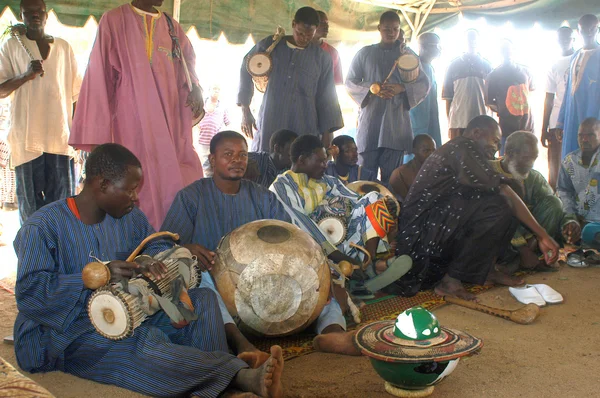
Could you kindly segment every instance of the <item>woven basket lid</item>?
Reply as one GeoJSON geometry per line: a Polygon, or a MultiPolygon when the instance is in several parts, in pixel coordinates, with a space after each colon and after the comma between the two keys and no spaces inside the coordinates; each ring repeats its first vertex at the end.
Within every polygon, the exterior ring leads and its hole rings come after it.
{"type": "Polygon", "coordinates": [[[410,363],[418,363],[428,361],[442,362],[468,355],[481,349],[483,344],[481,340],[461,331],[440,327],[440,334],[434,339],[419,341],[415,340],[411,341],[402,339],[394,335],[395,321],[380,321],[362,327],[354,336],[354,342],[364,355],[385,362],[410,363]]]}

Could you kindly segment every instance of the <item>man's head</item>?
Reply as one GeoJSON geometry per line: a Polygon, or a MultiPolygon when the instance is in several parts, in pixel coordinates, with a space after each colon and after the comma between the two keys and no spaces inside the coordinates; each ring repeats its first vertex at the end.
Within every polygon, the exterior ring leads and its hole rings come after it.
{"type": "Polygon", "coordinates": [[[219,98],[221,89],[219,85],[215,84],[213,85],[212,85],[209,92],[210,92],[210,96],[213,101],[217,101],[219,98]]]}
{"type": "Polygon", "coordinates": [[[497,151],[500,149],[502,136],[499,124],[491,117],[486,115],[480,115],[471,120],[468,124],[465,130],[464,137],[469,138],[476,142],[480,148],[480,149],[484,151],[488,159],[489,160],[493,160],[497,151]]]}
{"type": "Polygon", "coordinates": [[[246,171],[248,160],[248,152],[247,143],[244,137],[239,133],[232,131],[223,131],[218,133],[211,139],[209,160],[213,173],[213,178],[217,178],[222,180],[235,181],[242,179],[246,171]]]}
{"type": "Polygon", "coordinates": [[[503,160],[507,167],[510,174],[512,174],[517,180],[525,180],[533,168],[535,162],[539,154],[537,137],[533,133],[525,131],[518,131],[511,134],[507,139],[505,145],[505,154],[503,160]]]}
{"type": "Polygon", "coordinates": [[[400,27],[400,19],[398,14],[394,11],[386,11],[381,15],[380,20],[378,27],[381,37],[381,43],[385,44],[390,45],[394,43],[401,38],[400,37],[403,33],[400,27]]]}
{"type": "Polygon", "coordinates": [[[427,134],[421,134],[416,136],[413,140],[412,146],[412,150],[416,160],[422,164],[436,149],[436,144],[433,138],[427,134]]]}
{"type": "Polygon", "coordinates": [[[292,170],[297,173],[303,173],[307,174],[309,178],[317,179],[321,179],[325,173],[327,165],[327,156],[326,151],[321,141],[318,137],[310,135],[303,135],[296,139],[292,144],[291,148],[292,170]]]}
{"type": "Polygon", "coordinates": [[[90,154],[85,164],[86,176],[84,190],[91,190],[96,203],[99,208],[114,218],[120,218],[132,211],[138,199],[137,189],[142,179],[142,171],[141,164],[134,154],[126,148],[118,144],[109,143],[97,146],[90,154]]]}
{"type": "Polygon", "coordinates": [[[559,28],[557,32],[558,42],[561,49],[563,53],[567,52],[573,49],[574,41],[575,40],[574,35],[573,29],[569,27],[564,26],[559,28]]]}
{"type": "Polygon", "coordinates": [[[316,10],[310,7],[303,7],[298,9],[294,17],[292,24],[293,36],[296,46],[303,48],[308,46],[313,39],[317,28],[319,25],[319,15],[316,10]]]}
{"type": "Polygon", "coordinates": [[[437,58],[441,55],[441,51],[440,40],[439,36],[434,33],[429,32],[422,34],[419,38],[419,57],[425,62],[429,63],[433,60],[437,58]]]}
{"type": "Polygon", "coordinates": [[[314,40],[317,41],[327,38],[329,29],[329,23],[328,18],[325,12],[321,11],[317,11],[317,12],[319,16],[319,24],[316,30],[316,32],[314,36],[314,40]]]}
{"type": "Polygon", "coordinates": [[[46,3],[42,0],[22,0],[20,4],[20,8],[22,19],[26,27],[31,30],[43,30],[45,26],[47,19],[46,3]]]}
{"type": "Polygon", "coordinates": [[[510,63],[513,61],[514,51],[514,47],[513,43],[509,40],[505,38],[502,42],[500,47],[501,53],[504,63],[510,63]]]}
{"type": "Polygon", "coordinates": [[[336,164],[339,164],[347,166],[355,166],[358,162],[358,150],[354,139],[347,135],[342,135],[335,137],[332,141],[332,145],[339,147],[339,153],[335,160],[336,164]]]}
{"type": "Polygon", "coordinates": [[[293,142],[298,136],[298,134],[290,130],[282,129],[273,134],[270,140],[270,152],[273,157],[276,166],[279,170],[290,168],[292,164],[291,157],[291,146],[293,142]]]}
{"type": "Polygon", "coordinates": [[[135,0],[131,3],[135,6],[141,9],[148,9],[154,7],[161,7],[164,1],[165,0],[135,0]]]}
{"type": "Polygon", "coordinates": [[[588,14],[581,17],[578,24],[578,31],[582,38],[584,43],[584,47],[588,47],[593,46],[597,43],[597,39],[599,28],[599,21],[596,15],[588,14]]]}
{"type": "Polygon", "coordinates": [[[593,153],[597,150],[600,145],[600,121],[595,118],[586,118],[581,124],[579,128],[578,135],[578,143],[580,148],[584,154],[588,155],[593,153]]]}
{"type": "Polygon", "coordinates": [[[466,31],[467,48],[467,52],[472,54],[476,54],[478,51],[479,38],[479,34],[477,30],[473,29],[470,29],[466,31]]]}

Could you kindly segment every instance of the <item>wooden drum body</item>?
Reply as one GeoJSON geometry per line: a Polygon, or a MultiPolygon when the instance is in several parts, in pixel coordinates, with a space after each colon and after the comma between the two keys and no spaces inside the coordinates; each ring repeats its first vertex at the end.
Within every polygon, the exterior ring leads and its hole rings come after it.
{"type": "Polygon", "coordinates": [[[259,220],[244,225],[236,229],[222,239],[216,251],[217,255],[211,273],[217,287],[231,315],[239,317],[243,325],[259,335],[272,336],[282,336],[301,331],[317,319],[329,297],[330,281],[330,272],[327,260],[320,246],[306,233],[294,225],[276,220],[259,220]]]}
{"type": "Polygon", "coordinates": [[[417,80],[419,76],[419,57],[412,52],[408,52],[403,54],[398,58],[397,65],[400,73],[401,79],[403,83],[411,83],[417,80]]]}

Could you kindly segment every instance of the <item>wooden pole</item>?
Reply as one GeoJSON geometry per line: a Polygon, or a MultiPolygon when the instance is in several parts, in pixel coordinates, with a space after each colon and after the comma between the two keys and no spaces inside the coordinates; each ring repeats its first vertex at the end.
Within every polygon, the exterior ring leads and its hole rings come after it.
{"type": "Polygon", "coordinates": [[[181,0],[174,0],[173,9],[173,17],[178,23],[180,19],[180,12],[181,4],[181,0]]]}

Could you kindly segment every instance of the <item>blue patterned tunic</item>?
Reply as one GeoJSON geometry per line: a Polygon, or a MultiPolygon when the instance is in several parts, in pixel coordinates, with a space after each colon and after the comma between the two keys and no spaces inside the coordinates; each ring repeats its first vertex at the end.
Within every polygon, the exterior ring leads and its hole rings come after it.
{"type": "MultiPolygon", "coordinates": [[[[58,201],[44,207],[34,214],[18,232],[14,245],[18,260],[16,298],[19,311],[14,328],[16,357],[21,368],[31,373],[59,370],[99,382],[115,385],[153,396],[172,396],[184,393],[192,393],[207,396],[216,396],[225,390],[237,372],[246,366],[244,362],[229,354],[223,325],[214,293],[206,289],[192,289],[189,293],[199,318],[183,328],[176,330],[162,310],[145,321],[131,337],[118,341],[106,339],[96,332],[89,319],[86,307],[91,291],[84,288],[81,273],[84,266],[96,258],[104,261],[125,259],[153,230],[144,214],[137,208],[118,220],[107,215],[99,224],[87,225],[76,218],[65,201],[58,201]]],[[[155,255],[172,246],[170,242],[158,240],[147,244],[143,254],[155,255]]]]}

